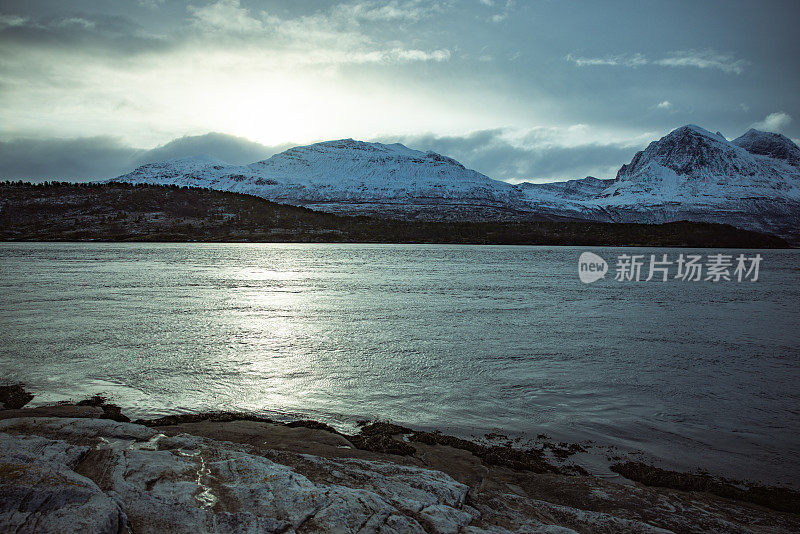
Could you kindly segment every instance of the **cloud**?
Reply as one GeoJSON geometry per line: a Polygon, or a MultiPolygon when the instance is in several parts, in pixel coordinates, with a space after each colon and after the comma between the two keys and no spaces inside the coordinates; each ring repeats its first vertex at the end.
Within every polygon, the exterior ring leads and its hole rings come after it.
{"type": "Polygon", "coordinates": [[[20,180],[95,180],[112,178],[128,172],[141,165],[178,158],[205,155],[223,160],[233,164],[246,164],[265,159],[276,153],[291,148],[292,144],[265,146],[242,138],[219,133],[210,133],[203,135],[182,137],[150,150],[132,147],[121,143],[119,139],[107,136],[61,139],[57,138],[41,139],[16,139],[0,143],[0,179],[20,180]]]}
{"type": "Polygon", "coordinates": [[[247,33],[260,32],[266,29],[265,23],[266,13],[262,12],[261,16],[252,16],[248,9],[241,7],[239,0],[220,0],[202,7],[188,6],[188,10],[193,16],[193,22],[200,30],[208,32],[224,32],[247,33]]]}
{"type": "Polygon", "coordinates": [[[621,165],[628,162],[644,142],[638,139],[603,143],[587,141],[594,134],[584,125],[564,128],[534,128],[523,133],[503,128],[480,130],[459,136],[443,136],[428,134],[385,137],[379,140],[383,142],[400,142],[411,148],[426,151],[431,150],[454,158],[466,166],[483,173],[492,178],[516,183],[522,181],[557,181],[584,177],[590,175],[601,178],[613,178],[621,165]]]}
{"type": "Polygon", "coordinates": [[[782,131],[787,126],[792,122],[792,118],[787,112],[774,112],[766,116],[764,120],[752,124],[751,127],[760,130],[778,133],[782,131]]]}
{"type": "Polygon", "coordinates": [[[134,2],[108,3],[93,10],[91,0],[76,0],[56,7],[17,0],[20,8],[2,16],[0,28],[0,97],[3,101],[0,140],[21,137],[66,137],[114,134],[132,146],[152,146],[186,132],[225,131],[274,145],[285,140],[351,136],[378,130],[368,123],[406,123],[446,113],[431,88],[439,78],[438,73],[419,74],[427,66],[450,62],[455,52],[439,33],[425,33],[434,21],[417,22],[452,8],[449,0],[350,1],[338,4],[318,2],[319,7],[232,0],[192,0],[189,6],[169,1],[154,12],[134,2]],[[415,110],[401,111],[400,103],[415,110]]]}
{"type": "MultiPolygon", "coordinates": [[[[622,18],[590,2],[578,11],[560,2],[520,2],[501,23],[507,1],[453,0],[347,0],[302,2],[239,0],[135,0],[127,2],[4,0],[0,9],[0,138],[115,135],[128,146],[149,148],[190,132],[222,131],[273,145],[284,141],[424,133],[460,133],[508,126],[523,130],[537,124],[604,123],[608,129],[663,132],[669,127],[690,122],[734,132],[776,110],[798,117],[791,90],[800,75],[792,67],[791,17],[779,10],[760,10],[757,28],[732,42],[721,29],[695,32],[719,18],[719,10],[698,2],[691,18],[650,4],[622,18]],[[666,30],[656,36],[646,22],[660,16],[666,30]],[[771,38],[788,53],[777,55],[763,44],[771,38]],[[668,98],[672,108],[656,107],[668,98]],[[751,106],[749,112],[739,107],[741,101],[751,106]]],[[[544,153],[555,154],[558,146],[576,147],[608,167],[590,147],[593,139],[545,145],[516,139],[511,131],[502,133],[514,165],[471,151],[484,172],[500,177],[539,177],[546,169],[544,153]]],[[[726,11],[726,21],[740,25],[753,16],[752,9],[735,5],[726,11]]],[[[585,171],[560,165],[558,176],[575,177],[585,171]]],[[[615,147],[618,139],[598,136],[598,146],[615,147]]],[[[798,138],[797,123],[790,123],[783,132],[798,138]]]]}
{"type": "Polygon", "coordinates": [[[673,51],[665,58],[652,62],[657,65],[672,67],[695,67],[701,69],[717,69],[727,73],[741,74],[748,62],[728,54],[720,54],[712,50],[696,51],[697,50],[673,51]]]}
{"type": "Polygon", "coordinates": [[[69,27],[73,26],[77,27],[81,27],[84,29],[91,29],[96,26],[96,22],[80,17],[70,17],[62,19],[55,22],[53,26],[60,27],[69,27]]]}
{"type": "Polygon", "coordinates": [[[656,105],[656,108],[660,109],[667,110],[672,108],[672,104],[669,100],[664,100],[656,105]]]}
{"type": "Polygon", "coordinates": [[[619,55],[613,55],[601,57],[590,58],[577,56],[569,54],[564,58],[568,61],[575,63],[578,67],[589,66],[614,66],[637,67],[648,64],[648,61],[643,54],[635,53],[637,54],[619,55]]]}
{"type": "Polygon", "coordinates": [[[24,26],[28,24],[29,18],[16,15],[6,14],[0,14],[0,29],[11,27],[15,27],[24,26]]]}
{"type": "Polygon", "coordinates": [[[638,67],[646,65],[652,65],[668,67],[691,67],[701,69],[716,69],[728,73],[741,74],[749,63],[730,54],[721,54],[711,50],[680,50],[671,52],[665,58],[651,60],[641,53],[613,55],[598,57],[583,57],[572,54],[565,55],[565,60],[575,63],[578,67],[591,66],[611,66],[638,67]]]}
{"type": "MultiPolygon", "coordinates": [[[[414,149],[437,152],[451,157],[493,178],[514,182],[566,180],[591,175],[602,178],[613,177],[622,164],[628,162],[643,142],[638,139],[601,143],[586,141],[596,134],[582,124],[565,128],[535,128],[522,132],[502,128],[481,130],[454,136],[426,134],[385,137],[373,140],[390,143],[400,142],[414,149]]],[[[265,159],[295,145],[288,143],[269,147],[243,138],[219,133],[210,133],[203,135],[181,137],[153,149],[141,149],[122,144],[118,138],[105,136],[64,139],[17,139],[0,143],[0,179],[19,180],[96,180],[112,178],[128,172],[142,164],[200,155],[210,156],[234,164],[246,164],[265,159]]]]}
{"type": "Polygon", "coordinates": [[[213,132],[204,135],[186,136],[173,140],[165,144],[145,152],[136,158],[134,162],[135,166],[153,162],[195,156],[204,155],[223,160],[231,164],[242,165],[265,159],[277,152],[291,148],[294,144],[284,144],[276,146],[266,146],[244,138],[220,133],[213,132]]]}
{"type": "MultiPolygon", "coordinates": [[[[499,23],[505,21],[509,16],[511,11],[515,6],[514,0],[506,0],[501,10],[489,17],[489,20],[494,23],[499,23]]],[[[488,7],[494,7],[494,0],[481,0],[482,4],[488,7]]]]}
{"type": "Polygon", "coordinates": [[[22,62],[29,63],[29,56],[39,52],[52,53],[62,56],[73,51],[91,51],[92,57],[127,56],[172,48],[176,45],[175,40],[146,31],[129,17],[119,15],[73,12],[66,16],[27,16],[0,14],[0,53],[22,62]]]}
{"type": "Polygon", "coordinates": [[[218,0],[202,7],[189,6],[193,26],[204,34],[204,39],[211,38],[222,44],[231,39],[234,47],[256,48],[264,60],[264,48],[280,54],[280,61],[294,66],[301,65],[380,64],[447,61],[451,56],[451,50],[440,48],[428,50],[407,46],[396,40],[383,43],[367,34],[362,26],[399,23],[413,23],[440,11],[443,7],[437,2],[425,2],[421,0],[361,1],[338,4],[326,10],[296,17],[280,17],[266,11],[252,11],[242,6],[239,0],[218,0]]]}
{"type": "MultiPolygon", "coordinates": [[[[59,16],[0,14],[0,53],[12,58],[12,62],[31,63],[31,55],[39,52],[38,62],[73,54],[75,64],[95,64],[100,60],[134,56],[141,53],[164,52],[158,59],[166,59],[171,51],[184,66],[203,62],[202,56],[229,52],[239,56],[239,62],[250,61],[257,67],[333,66],[351,64],[404,64],[414,62],[441,62],[451,59],[452,51],[444,47],[423,47],[406,43],[402,24],[411,24],[445,10],[450,3],[418,0],[391,0],[384,2],[365,0],[341,3],[306,14],[277,14],[243,5],[240,0],[217,0],[199,5],[187,5],[188,18],[172,25],[169,36],[146,30],[127,15],[72,11],[59,16]],[[394,31],[393,39],[385,29],[394,31]],[[11,47],[23,53],[14,53],[11,47]]],[[[159,7],[163,0],[140,0],[141,7],[159,7]]]]}
{"type": "Polygon", "coordinates": [[[189,6],[194,25],[204,30],[250,33],[272,30],[285,31],[284,25],[288,24],[293,34],[297,23],[305,25],[308,34],[313,35],[322,32],[336,33],[354,29],[365,23],[415,22],[443,11],[443,4],[420,0],[390,0],[386,1],[364,0],[335,4],[328,9],[296,17],[280,17],[264,10],[252,12],[241,5],[240,0],[218,0],[202,7],[189,6]]]}
{"type": "Polygon", "coordinates": [[[361,21],[388,21],[392,22],[401,21],[418,21],[443,10],[443,6],[438,2],[434,2],[419,0],[404,0],[372,1],[364,0],[339,4],[333,10],[333,16],[361,21]]]}
{"type": "Polygon", "coordinates": [[[99,179],[118,175],[140,153],[135,149],[124,145],[116,138],[105,136],[67,139],[17,139],[0,143],[0,179],[51,180],[99,179]]]}

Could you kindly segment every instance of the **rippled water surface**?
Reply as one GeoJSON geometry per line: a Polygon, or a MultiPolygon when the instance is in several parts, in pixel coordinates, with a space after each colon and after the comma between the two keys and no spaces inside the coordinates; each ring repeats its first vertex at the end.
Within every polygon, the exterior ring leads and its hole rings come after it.
{"type": "MultiPolygon", "coordinates": [[[[4,379],[28,383],[41,403],[105,392],[135,416],[202,410],[250,410],[280,416],[317,418],[347,427],[359,419],[378,417],[418,427],[437,428],[469,436],[497,430],[529,436],[545,433],[560,439],[591,440],[628,450],[639,449],[676,467],[704,466],[721,473],[797,484],[800,467],[800,251],[765,251],[759,282],[623,283],[608,279],[586,286],[577,279],[579,248],[413,245],[212,244],[5,244],[0,244],[0,370],[4,379]]],[[[609,261],[632,249],[593,248],[609,261]]],[[[678,255],[678,249],[642,249],[640,253],[678,255]]]]}

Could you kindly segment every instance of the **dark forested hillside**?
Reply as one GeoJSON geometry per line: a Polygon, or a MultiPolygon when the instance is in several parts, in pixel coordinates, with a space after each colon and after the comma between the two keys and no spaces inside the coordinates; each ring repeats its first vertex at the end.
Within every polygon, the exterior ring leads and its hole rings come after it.
{"type": "Polygon", "coordinates": [[[576,245],[613,245],[768,248],[787,247],[786,242],[776,237],[740,230],[728,225],[680,222],[659,225],[579,222],[528,221],[524,222],[427,222],[339,216],[271,202],[253,196],[203,189],[153,185],[45,183],[4,182],[0,186],[0,240],[191,241],[446,243],[576,245]]]}

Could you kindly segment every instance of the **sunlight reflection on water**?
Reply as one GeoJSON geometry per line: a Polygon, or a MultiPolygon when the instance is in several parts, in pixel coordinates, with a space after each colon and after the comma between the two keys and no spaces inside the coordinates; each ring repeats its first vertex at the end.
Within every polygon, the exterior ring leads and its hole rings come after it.
{"type": "MultiPolygon", "coordinates": [[[[218,409],[315,418],[350,427],[358,419],[376,417],[468,435],[500,430],[532,436],[544,432],[560,439],[589,439],[641,449],[679,464],[727,467],[745,464],[755,476],[775,480],[798,479],[800,414],[798,349],[800,345],[800,251],[766,251],[761,281],[748,284],[619,283],[607,279],[586,287],[577,280],[576,259],[584,249],[565,247],[503,247],[379,245],[222,244],[1,244],[0,325],[3,343],[0,370],[8,379],[30,383],[39,403],[106,392],[135,416],[218,409]]],[[[602,256],[613,259],[620,249],[594,248],[602,256]]],[[[649,248],[642,253],[679,252],[649,248]]]]}

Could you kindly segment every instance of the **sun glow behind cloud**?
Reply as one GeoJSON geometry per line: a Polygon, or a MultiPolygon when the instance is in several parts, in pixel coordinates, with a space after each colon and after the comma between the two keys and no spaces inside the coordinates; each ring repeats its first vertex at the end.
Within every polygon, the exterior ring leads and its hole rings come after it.
{"type": "Polygon", "coordinates": [[[731,30],[710,23],[720,18],[720,12],[699,2],[676,8],[654,3],[637,16],[634,2],[610,8],[597,2],[578,9],[563,3],[498,0],[354,0],[328,1],[184,0],[101,3],[85,0],[55,4],[42,0],[5,0],[0,8],[0,142],[4,155],[20,149],[23,137],[38,147],[86,146],[101,138],[109,153],[152,148],[178,138],[215,132],[242,137],[273,147],[346,137],[368,140],[394,139],[450,155],[493,177],[507,179],[574,178],[585,172],[605,177],[649,141],[684,123],[696,123],[734,136],[755,122],[797,138],[797,124],[784,118],[798,116],[796,83],[794,26],[771,10],[733,6],[724,13],[727,23],[769,27],[769,38],[744,32],[731,42],[731,30]]]}
{"type": "MultiPolygon", "coordinates": [[[[378,40],[363,31],[358,19],[390,23],[416,20],[431,11],[420,2],[360,3],[341,4],[327,11],[294,18],[280,18],[264,11],[248,11],[236,0],[223,0],[200,7],[190,6],[184,36],[147,35],[154,49],[127,56],[86,55],[84,50],[31,48],[19,48],[5,60],[6,67],[21,72],[32,67],[48,74],[24,91],[6,91],[6,135],[38,135],[45,130],[55,136],[70,136],[78,123],[84,135],[101,135],[112,129],[127,142],[149,147],[185,134],[219,130],[267,144],[347,136],[360,137],[418,129],[448,131],[468,129],[483,125],[481,119],[494,120],[485,109],[470,113],[449,104],[470,99],[468,91],[456,98],[445,98],[421,84],[407,86],[385,74],[395,68],[450,61],[452,53],[448,48],[412,46],[399,40],[378,40]],[[32,120],[30,109],[46,110],[48,115],[32,120]]],[[[38,22],[19,17],[10,22],[46,34],[64,26],[64,21],[38,22]]],[[[88,32],[95,25],[83,25],[88,32]]]]}
{"type": "Polygon", "coordinates": [[[413,131],[417,129],[456,129],[468,127],[474,118],[457,112],[434,96],[419,92],[410,93],[388,86],[379,80],[364,80],[360,83],[349,79],[336,69],[310,69],[265,63],[256,56],[250,58],[224,52],[208,52],[201,55],[188,54],[180,59],[149,65],[135,73],[117,74],[114,86],[105,89],[115,92],[122,100],[131,89],[139,96],[140,104],[148,107],[150,114],[187,133],[214,130],[245,137],[266,144],[275,144],[289,140],[307,141],[310,133],[320,139],[342,137],[369,136],[390,131],[413,131]]]}

